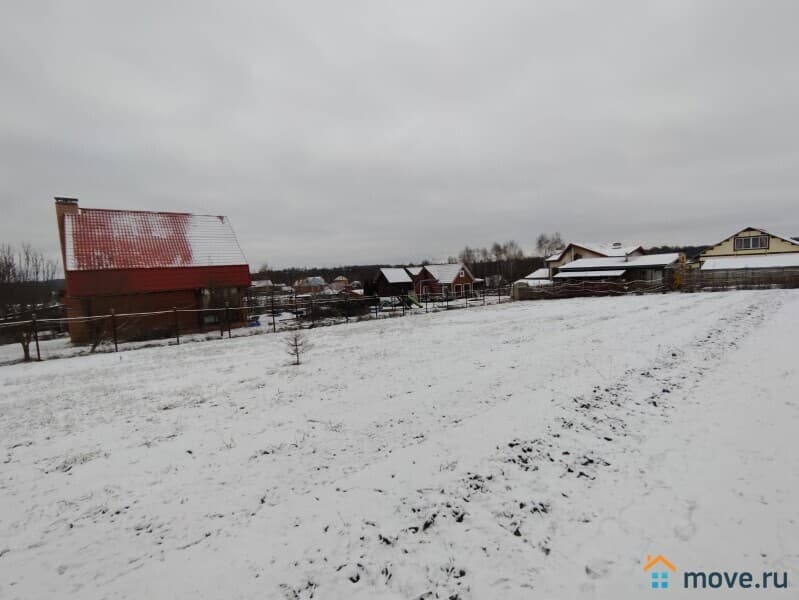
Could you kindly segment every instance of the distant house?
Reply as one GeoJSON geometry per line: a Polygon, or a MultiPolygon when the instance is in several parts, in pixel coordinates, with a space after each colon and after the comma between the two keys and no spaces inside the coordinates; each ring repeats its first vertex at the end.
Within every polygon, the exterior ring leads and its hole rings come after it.
{"type": "Polygon", "coordinates": [[[536,288],[553,285],[553,281],[549,278],[549,269],[545,267],[538,269],[524,277],[514,282],[511,289],[511,294],[513,298],[517,300],[522,298],[524,291],[528,288],[536,288]]]}
{"type": "Polygon", "coordinates": [[[762,228],[746,227],[704,251],[697,259],[702,272],[721,277],[751,273],[765,273],[771,271],[799,271],[799,241],[786,236],[771,233],[762,228]]]}
{"type": "Polygon", "coordinates": [[[553,277],[554,283],[581,281],[587,280],[596,281],[614,280],[621,281],[671,282],[667,273],[677,267],[681,260],[681,253],[663,253],[665,254],[636,255],[595,258],[583,258],[561,265],[553,277]]]}
{"type": "Polygon", "coordinates": [[[462,297],[473,292],[476,279],[465,265],[458,263],[447,264],[425,265],[421,267],[413,278],[416,295],[423,296],[431,295],[436,296],[446,295],[450,297],[462,297]]]}
{"type": "Polygon", "coordinates": [[[330,285],[329,288],[335,292],[339,292],[343,290],[348,287],[350,283],[347,277],[341,275],[336,277],[330,285]]]}
{"type": "Polygon", "coordinates": [[[381,268],[378,273],[374,282],[374,287],[378,296],[382,297],[399,296],[406,296],[413,288],[413,280],[407,271],[403,268],[381,268]]]}
{"type": "Polygon", "coordinates": [[[251,287],[261,290],[270,290],[275,287],[276,287],[274,283],[269,279],[253,279],[251,283],[251,287]]]}
{"type": "Polygon", "coordinates": [[[520,285],[521,286],[536,287],[550,285],[552,284],[549,274],[549,269],[545,267],[538,269],[513,283],[514,286],[520,285]]]}
{"type": "MultiPolygon", "coordinates": [[[[182,309],[207,309],[227,306],[237,308],[243,306],[244,292],[251,282],[249,267],[227,217],[180,213],[80,208],[76,198],[55,198],[55,207],[66,282],[65,302],[69,317],[89,317],[97,315],[167,311],[175,307],[182,309]]],[[[125,322],[119,329],[119,338],[132,339],[174,334],[174,314],[164,314],[125,322]]],[[[179,326],[184,331],[196,330],[208,323],[219,320],[218,314],[198,311],[178,314],[179,326]]],[[[88,321],[71,321],[69,327],[72,342],[83,343],[96,341],[97,327],[88,321]]],[[[234,310],[229,315],[237,321],[245,319],[244,311],[234,310]]]]}
{"type": "Polygon", "coordinates": [[[590,243],[577,242],[570,243],[563,249],[557,253],[545,259],[545,262],[549,271],[549,277],[553,278],[559,268],[563,265],[580,259],[593,258],[637,256],[643,255],[645,250],[639,245],[630,245],[626,246],[619,242],[607,243],[590,243]]]}
{"type": "Polygon", "coordinates": [[[321,294],[326,288],[327,284],[324,278],[320,276],[312,276],[295,281],[293,286],[295,294],[321,294]]]}

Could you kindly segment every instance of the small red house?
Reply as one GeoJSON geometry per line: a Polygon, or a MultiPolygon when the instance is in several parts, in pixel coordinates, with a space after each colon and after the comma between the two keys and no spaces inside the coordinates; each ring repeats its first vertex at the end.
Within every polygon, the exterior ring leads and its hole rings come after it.
{"type": "MultiPolygon", "coordinates": [[[[242,305],[244,291],[251,283],[249,267],[227,217],[178,213],[79,208],[77,199],[56,197],[56,212],[66,283],[65,303],[69,317],[83,317],[116,313],[139,313],[169,310],[173,308],[198,310],[178,315],[181,331],[195,331],[219,322],[220,312],[203,313],[201,309],[229,307],[239,309],[242,305]]],[[[166,314],[135,319],[120,319],[119,338],[132,339],[174,334],[174,315],[166,314]]],[[[94,341],[96,325],[91,322],[69,322],[72,342],[83,343],[94,341]]],[[[230,310],[229,315],[236,323],[247,318],[244,310],[230,310]]]]}
{"type": "Polygon", "coordinates": [[[424,265],[418,271],[414,267],[414,290],[419,297],[447,295],[449,297],[461,297],[472,294],[474,288],[475,278],[466,266],[462,264],[455,263],[451,264],[424,265]]]}

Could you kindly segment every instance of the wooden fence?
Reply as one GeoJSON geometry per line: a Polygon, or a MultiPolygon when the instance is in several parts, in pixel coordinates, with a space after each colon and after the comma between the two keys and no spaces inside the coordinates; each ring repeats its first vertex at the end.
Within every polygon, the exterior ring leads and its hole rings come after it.
{"type": "MultiPolygon", "coordinates": [[[[396,317],[507,302],[510,288],[501,288],[468,295],[427,297],[412,303],[406,298],[379,298],[374,296],[336,297],[291,295],[284,296],[260,292],[248,293],[246,306],[200,309],[174,307],[168,310],[132,313],[112,313],[85,317],[43,316],[30,311],[23,320],[0,320],[0,344],[20,344],[22,350],[20,358],[26,361],[48,358],[41,342],[63,335],[70,325],[79,324],[90,331],[90,342],[82,347],[88,353],[96,351],[118,351],[123,343],[172,338],[171,344],[179,345],[190,335],[200,334],[204,340],[212,336],[233,337],[235,328],[242,325],[260,327],[260,332],[346,323],[367,319],[396,317]],[[200,317],[189,320],[199,325],[187,327],[187,316],[200,317]]],[[[239,331],[237,335],[245,335],[250,332],[239,331]]],[[[60,349],[58,356],[64,355],[60,349]]]]}
{"type": "Polygon", "coordinates": [[[560,282],[550,285],[530,287],[526,286],[519,286],[513,291],[517,300],[535,300],[586,297],[617,296],[630,294],[661,293],[670,291],[671,287],[663,282],[649,281],[583,281],[576,282],[560,282]]]}
{"type": "Polygon", "coordinates": [[[704,271],[697,269],[686,270],[683,274],[680,289],[685,292],[712,291],[718,291],[736,289],[799,288],[799,268],[784,268],[784,269],[730,270],[704,271]]]}

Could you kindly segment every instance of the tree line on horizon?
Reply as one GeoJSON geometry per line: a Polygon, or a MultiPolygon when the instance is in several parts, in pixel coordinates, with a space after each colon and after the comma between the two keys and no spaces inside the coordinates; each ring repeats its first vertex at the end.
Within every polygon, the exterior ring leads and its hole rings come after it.
{"type": "MultiPolygon", "coordinates": [[[[475,247],[465,246],[457,256],[450,256],[447,262],[465,264],[475,277],[485,279],[492,286],[503,285],[525,276],[535,270],[544,266],[544,258],[554,253],[565,245],[559,233],[539,235],[536,241],[536,255],[527,255],[517,241],[496,242],[484,247],[475,247]]],[[[403,267],[432,264],[431,260],[427,259],[419,262],[391,265],[380,264],[362,265],[344,265],[336,267],[292,267],[280,269],[272,269],[265,263],[251,275],[256,279],[269,279],[276,284],[292,285],[296,281],[313,276],[321,276],[329,283],[338,276],[343,275],[351,281],[370,282],[376,278],[380,268],[388,266],[403,267]]]]}
{"type": "MultiPolygon", "coordinates": [[[[553,233],[542,233],[536,238],[534,254],[526,254],[520,244],[513,239],[502,242],[495,242],[487,246],[474,247],[467,245],[455,256],[449,256],[447,262],[465,264],[475,277],[485,279],[490,286],[505,285],[521,278],[545,266],[545,258],[553,255],[566,246],[562,236],[558,231],[553,233]]],[[[291,267],[280,269],[272,269],[265,263],[252,276],[257,279],[270,279],[277,284],[291,285],[296,281],[313,276],[321,276],[329,283],[338,276],[343,275],[351,282],[358,281],[364,284],[374,280],[382,266],[405,267],[432,264],[430,260],[423,260],[417,263],[393,264],[345,265],[334,267],[291,267]]],[[[694,246],[664,245],[646,249],[647,253],[681,252],[690,258],[698,255],[709,246],[703,245],[694,246]]]]}
{"type": "Polygon", "coordinates": [[[45,304],[53,299],[53,294],[63,287],[62,280],[55,279],[60,269],[57,261],[28,243],[23,243],[18,246],[2,243],[0,247],[0,317],[15,313],[22,306],[45,304]]]}

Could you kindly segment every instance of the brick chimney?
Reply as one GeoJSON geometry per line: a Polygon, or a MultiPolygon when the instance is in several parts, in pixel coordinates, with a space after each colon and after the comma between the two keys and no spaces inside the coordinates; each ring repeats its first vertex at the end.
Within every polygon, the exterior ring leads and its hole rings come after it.
{"type": "Polygon", "coordinates": [[[66,264],[65,245],[64,214],[79,214],[78,198],[55,197],[55,205],[62,257],[62,261],[65,275],[67,269],[66,264]]]}

